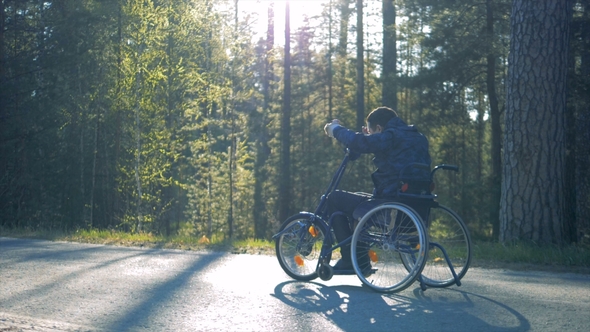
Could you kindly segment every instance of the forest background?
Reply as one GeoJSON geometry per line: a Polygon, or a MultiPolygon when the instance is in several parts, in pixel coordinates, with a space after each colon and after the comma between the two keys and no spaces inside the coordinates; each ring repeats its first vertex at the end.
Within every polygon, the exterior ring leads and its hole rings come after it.
{"type": "MultiPolygon", "coordinates": [[[[370,110],[382,105],[390,106],[428,137],[434,164],[458,164],[462,172],[437,176],[438,200],[460,213],[476,240],[528,240],[557,243],[590,242],[589,154],[590,110],[590,0],[555,1],[566,6],[565,26],[567,55],[567,79],[562,112],[554,112],[562,120],[563,137],[548,138],[563,148],[563,163],[545,172],[506,173],[517,165],[503,147],[513,143],[516,121],[527,127],[528,117],[515,118],[510,101],[509,61],[513,12],[517,0],[325,0],[320,14],[308,17],[295,31],[275,25],[273,17],[286,16],[273,1],[230,0],[0,0],[0,227],[74,231],[78,229],[103,229],[225,239],[268,239],[289,214],[314,208],[343,156],[342,147],[324,134],[322,125],[335,117],[357,130],[370,110]],[[557,192],[559,214],[544,215],[548,225],[511,216],[507,203],[519,201],[510,195],[515,179],[525,188],[534,183],[558,183],[557,192]],[[528,227],[511,233],[506,225],[523,221],[528,227]],[[266,23],[262,35],[256,28],[262,19],[266,23]],[[278,44],[280,34],[291,43],[278,44]]],[[[372,163],[368,155],[354,162],[345,177],[342,189],[371,192],[372,163]]],[[[543,191],[532,190],[530,211],[544,210],[543,191]]],[[[551,95],[552,77],[539,80],[538,95],[551,95]]],[[[533,137],[526,141],[535,146],[533,137]]]]}

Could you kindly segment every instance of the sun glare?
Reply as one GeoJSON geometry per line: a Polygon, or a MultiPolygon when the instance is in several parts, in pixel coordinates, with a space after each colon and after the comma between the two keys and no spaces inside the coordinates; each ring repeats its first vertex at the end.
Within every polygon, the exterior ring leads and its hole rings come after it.
{"type": "MultiPolygon", "coordinates": [[[[275,43],[280,45],[284,44],[285,12],[286,0],[239,0],[238,4],[240,13],[256,15],[255,25],[254,29],[258,35],[263,36],[266,34],[268,19],[268,7],[274,4],[275,43]]],[[[289,0],[290,16],[290,28],[292,33],[304,25],[305,19],[320,15],[322,11],[323,5],[329,3],[329,0],[289,0]]]]}

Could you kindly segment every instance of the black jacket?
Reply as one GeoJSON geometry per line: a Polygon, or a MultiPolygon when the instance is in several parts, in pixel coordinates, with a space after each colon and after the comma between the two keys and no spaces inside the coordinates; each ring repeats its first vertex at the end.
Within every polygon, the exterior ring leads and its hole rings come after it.
{"type": "MultiPolygon", "coordinates": [[[[373,162],[377,169],[373,172],[372,177],[375,188],[373,194],[378,197],[394,195],[399,188],[400,178],[400,172],[407,164],[414,163],[431,164],[431,158],[428,150],[429,146],[428,141],[424,135],[418,132],[415,126],[406,124],[402,119],[395,117],[389,121],[382,132],[371,135],[367,135],[341,127],[334,128],[333,134],[336,139],[347,146],[352,152],[361,153],[374,153],[373,162]]],[[[414,169],[404,173],[404,178],[423,180],[429,180],[429,172],[425,170],[414,169]]]]}

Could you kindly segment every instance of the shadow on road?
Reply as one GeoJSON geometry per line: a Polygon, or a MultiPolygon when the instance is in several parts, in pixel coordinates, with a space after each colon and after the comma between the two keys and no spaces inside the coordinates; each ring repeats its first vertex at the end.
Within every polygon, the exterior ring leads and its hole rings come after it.
{"type": "MultiPolygon", "coordinates": [[[[171,262],[166,259],[178,255],[184,257],[188,256],[186,252],[172,250],[125,248],[97,245],[84,245],[65,243],[57,244],[52,242],[29,240],[14,240],[2,238],[0,256],[2,260],[0,267],[4,265],[13,267],[21,262],[25,262],[41,275],[39,282],[14,291],[1,299],[16,306],[23,304],[28,305],[32,303],[37,309],[53,311],[51,300],[56,297],[75,296],[69,301],[76,301],[78,306],[95,308],[90,312],[97,315],[103,308],[96,306],[106,300],[128,302],[132,304],[117,312],[110,312],[107,319],[103,319],[103,330],[108,331],[125,331],[149,327],[159,310],[174,301],[177,293],[183,290],[193,277],[221,258],[224,254],[214,253],[202,253],[190,256],[186,265],[179,269],[174,266],[150,266],[154,258],[171,262]],[[128,290],[124,285],[113,285],[108,283],[118,281],[125,282],[126,278],[117,278],[117,275],[131,271],[137,271],[136,284],[130,285],[128,290]],[[128,299],[134,290],[138,293],[136,302],[128,299]],[[10,251],[19,251],[18,259],[11,259],[10,251]],[[87,284],[79,284],[87,280],[91,281],[87,284]],[[109,272],[114,278],[108,278],[109,272]],[[120,294],[113,297],[111,293],[120,294]]],[[[112,302],[107,305],[115,306],[112,302]]]]}
{"type": "Polygon", "coordinates": [[[459,330],[472,331],[526,331],[530,329],[530,324],[526,318],[516,310],[502,303],[481,295],[449,289],[429,289],[424,292],[417,288],[413,291],[390,294],[377,293],[365,286],[327,286],[312,282],[287,281],[276,286],[273,296],[290,306],[302,311],[320,314],[345,331],[435,331],[455,331],[459,330]]]}
{"type": "Polygon", "coordinates": [[[1,268],[3,264],[10,265],[37,260],[41,260],[45,262],[58,262],[64,260],[72,260],[83,259],[88,255],[95,253],[98,250],[104,250],[105,246],[91,245],[84,248],[77,246],[73,246],[69,249],[64,249],[60,242],[53,242],[45,240],[25,239],[27,240],[6,238],[1,238],[1,248],[3,255],[3,261],[0,265],[1,268]],[[25,255],[19,255],[20,259],[12,259],[6,258],[8,253],[14,250],[25,250],[29,253],[25,255]],[[60,246],[60,250],[54,250],[56,246],[60,246]]]}
{"type": "MultiPolygon", "coordinates": [[[[150,317],[158,315],[161,308],[174,301],[176,294],[189,284],[192,278],[207,267],[215,262],[223,256],[217,254],[202,254],[193,262],[185,268],[177,273],[174,277],[169,279],[164,282],[158,283],[156,287],[149,290],[149,295],[139,303],[135,305],[126,312],[122,313],[119,319],[112,323],[107,329],[109,331],[123,331],[134,330],[138,328],[147,328],[151,326],[150,317]]],[[[165,253],[169,254],[172,252],[166,251],[165,253]]]]}
{"type": "Polygon", "coordinates": [[[5,264],[16,264],[20,262],[28,262],[34,265],[37,260],[40,266],[49,263],[56,267],[50,271],[41,271],[44,275],[44,281],[25,290],[20,292],[15,292],[4,299],[6,302],[26,301],[32,298],[44,298],[54,292],[58,292],[69,282],[79,279],[82,275],[89,274],[114,264],[127,260],[131,258],[150,254],[150,251],[132,251],[125,255],[111,260],[107,260],[99,264],[86,266],[84,268],[68,271],[63,271],[59,268],[64,261],[77,261],[86,262],[91,256],[103,254],[110,247],[100,246],[92,246],[81,249],[73,246],[71,250],[66,250],[62,247],[58,250],[53,250],[52,246],[53,242],[43,241],[28,240],[24,241],[12,241],[14,242],[3,241],[2,248],[4,254],[10,250],[17,250],[24,247],[30,253],[15,261],[5,260],[5,264]]]}

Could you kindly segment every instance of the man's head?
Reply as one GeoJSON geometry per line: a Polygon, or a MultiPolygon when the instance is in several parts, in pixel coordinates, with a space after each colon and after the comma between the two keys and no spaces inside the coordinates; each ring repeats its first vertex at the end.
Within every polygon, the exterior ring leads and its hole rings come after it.
{"type": "Polygon", "coordinates": [[[382,132],[388,122],[393,118],[397,117],[397,113],[389,107],[383,107],[379,107],[375,109],[368,115],[366,120],[368,129],[370,134],[382,132]]]}

